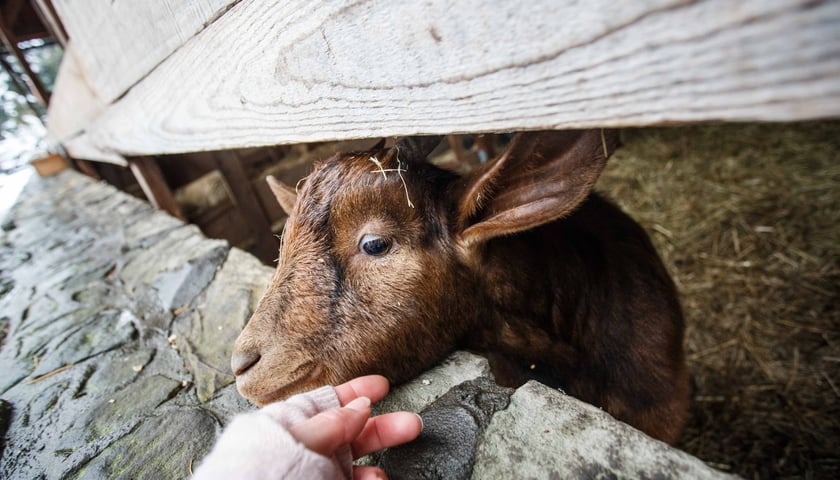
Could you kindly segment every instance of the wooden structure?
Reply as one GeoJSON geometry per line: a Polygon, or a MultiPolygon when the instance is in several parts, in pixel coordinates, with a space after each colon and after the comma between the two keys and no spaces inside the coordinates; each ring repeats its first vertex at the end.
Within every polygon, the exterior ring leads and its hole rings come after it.
{"type": "Polygon", "coordinates": [[[63,30],[51,5],[49,0],[34,1],[30,3],[25,0],[3,0],[0,4],[0,54],[10,54],[16,58],[23,75],[19,75],[0,55],[0,63],[3,69],[11,76],[13,84],[23,96],[26,89],[44,106],[48,104],[50,97],[50,93],[41,80],[33,71],[19,44],[25,41],[36,39],[53,38],[63,46],[66,42],[66,34],[63,30]],[[25,84],[25,88],[21,84],[25,84]]]}
{"type": "MultiPolygon", "coordinates": [[[[166,201],[154,160],[140,159],[157,155],[345,139],[468,132],[501,132],[525,129],[634,126],[707,121],[789,121],[840,116],[840,1],[783,0],[655,0],[636,2],[549,0],[515,2],[432,0],[348,0],[268,2],[240,0],[109,2],[93,0],[51,0],[70,38],[49,111],[49,133],[72,157],[131,166],[138,176],[149,179],[147,193],[162,206],[166,201]]],[[[260,195],[243,187],[237,200],[240,214],[266,228],[271,218],[255,219],[260,195]]],[[[213,157],[228,180],[245,185],[235,152],[213,157]]]]}

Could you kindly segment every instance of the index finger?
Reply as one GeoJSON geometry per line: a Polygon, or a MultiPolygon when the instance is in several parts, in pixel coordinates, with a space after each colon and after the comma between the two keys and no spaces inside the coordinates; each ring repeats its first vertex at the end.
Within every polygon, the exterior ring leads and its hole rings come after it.
{"type": "Polygon", "coordinates": [[[387,395],[389,388],[389,383],[387,379],[380,375],[367,375],[369,376],[358,377],[338,386],[334,387],[341,405],[344,406],[358,397],[366,397],[375,403],[382,399],[387,395]]]}
{"type": "Polygon", "coordinates": [[[364,428],[351,445],[354,459],[379,450],[399,445],[413,440],[419,436],[422,431],[423,425],[421,417],[417,414],[406,412],[394,412],[373,417],[368,420],[364,428]]]}

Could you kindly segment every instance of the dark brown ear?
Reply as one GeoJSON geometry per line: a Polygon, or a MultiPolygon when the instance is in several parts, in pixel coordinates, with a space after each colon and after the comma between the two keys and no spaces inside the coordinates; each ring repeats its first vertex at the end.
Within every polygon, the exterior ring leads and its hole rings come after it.
{"type": "Polygon", "coordinates": [[[287,215],[291,215],[292,210],[296,202],[297,196],[295,189],[286,185],[269,174],[266,179],[266,180],[271,190],[281,207],[287,215]]]}
{"type": "Polygon", "coordinates": [[[386,144],[387,139],[385,138],[381,138],[375,145],[369,148],[371,149],[368,150],[379,150],[384,148],[386,144]]]}
{"type": "Polygon", "coordinates": [[[440,143],[443,137],[441,136],[413,136],[401,139],[395,146],[399,151],[399,157],[412,162],[424,162],[428,156],[440,143]]]}
{"type": "Polygon", "coordinates": [[[617,146],[618,136],[615,130],[588,130],[529,132],[518,134],[496,161],[468,177],[466,187],[460,195],[456,228],[464,245],[473,245],[497,236],[509,234],[529,229],[565,216],[575,209],[587,196],[604,167],[607,159],[617,146]]]}

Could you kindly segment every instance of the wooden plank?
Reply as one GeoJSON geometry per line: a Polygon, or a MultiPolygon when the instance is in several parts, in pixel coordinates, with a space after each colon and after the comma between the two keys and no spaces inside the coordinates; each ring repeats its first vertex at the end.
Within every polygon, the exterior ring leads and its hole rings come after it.
{"type": "Polygon", "coordinates": [[[95,94],[79,64],[79,56],[75,43],[71,42],[65,49],[53,89],[53,99],[47,111],[47,141],[53,144],[61,143],[79,134],[103,112],[106,106],[95,94]]]}
{"type": "Polygon", "coordinates": [[[633,126],[717,120],[742,121],[756,120],[787,121],[840,116],[840,2],[799,0],[662,0],[642,2],[536,0],[532,2],[371,0],[310,2],[301,0],[276,3],[243,0],[166,60],[97,121],[90,132],[96,144],[128,154],[188,151],[393,135],[507,131],[524,129],[633,126]]]}
{"type": "Polygon", "coordinates": [[[251,229],[255,243],[256,255],[265,263],[273,262],[277,258],[279,249],[279,243],[271,231],[271,226],[248,177],[245,173],[237,154],[231,151],[217,153],[216,157],[218,168],[224,177],[231,191],[235,205],[240,217],[244,218],[251,229]]]}
{"type": "Polygon", "coordinates": [[[77,167],[81,172],[97,181],[102,180],[102,176],[98,172],[94,163],[84,160],[80,159],[76,159],[75,163],[77,167]]]}
{"type": "MultiPolygon", "coordinates": [[[[191,222],[197,225],[207,237],[225,239],[232,245],[240,248],[247,249],[253,245],[255,240],[251,234],[249,226],[246,221],[239,213],[232,203],[227,202],[223,205],[219,205],[208,211],[202,213],[195,218],[191,218],[191,222]]],[[[271,260],[277,257],[276,251],[271,260]]]]}
{"type": "Polygon", "coordinates": [[[31,162],[38,174],[43,177],[54,175],[68,168],[69,164],[68,160],[60,154],[50,154],[41,158],[33,159],[31,162]]]}
{"type": "Polygon", "coordinates": [[[82,67],[88,74],[96,94],[108,104],[116,99],[174,51],[226,10],[236,0],[197,0],[191,1],[169,0],[118,1],[84,0],[54,0],[53,4],[69,36],[84,55],[80,58],[82,67]]]}
{"type": "Polygon", "coordinates": [[[149,202],[157,208],[165,211],[177,219],[186,220],[181,211],[154,158],[148,157],[138,157],[130,159],[129,164],[131,170],[141,187],[149,202]]]}
{"type": "Polygon", "coordinates": [[[190,153],[172,156],[163,156],[157,157],[158,164],[171,188],[175,190],[187,185],[207,174],[217,170],[217,162],[214,152],[199,152],[197,153],[190,153]]]}
{"type": "Polygon", "coordinates": [[[50,0],[33,0],[31,4],[44,25],[55,40],[59,42],[62,47],[66,49],[68,44],[67,34],[53,5],[50,0]]]}
{"type": "Polygon", "coordinates": [[[34,39],[43,39],[51,35],[39,15],[36,8],[30,0],[5,0],[2,5],[2,13],[0,13],[6,24],[14,33],[18,42],[28,41],[34,39]]]}
{"type": "Polygon", "coordinates": [[[62,141],[62,145],[70,157],[77,159],[81,159],[109,163],[125,167],[128,167],[128,161],[121,155],[112,151],[103,150],[95,146],[91,143],[88,135],[84,134],[79,135],[62,141]]]}
{"type": "Polygon", "coordinates": [[[1,5],[0,6],[0,12],[4,22],[11,27],[14,26],[24,4],[25,0],[8,0],[1,5]]]}

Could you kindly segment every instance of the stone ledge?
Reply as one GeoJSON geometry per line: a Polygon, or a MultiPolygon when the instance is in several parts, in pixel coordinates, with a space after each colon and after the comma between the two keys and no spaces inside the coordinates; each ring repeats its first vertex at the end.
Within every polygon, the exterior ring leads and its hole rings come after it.
{"type": "MultiPolygon", "coordinates": [[[[9,328],[0,351],[0,396],[4,400],[1,431],[8,427],[0,465],[0,478],[185,478],[192,464],[205,456],[219,431],[233,414],[254,409],[236,393],[227,365],[232,345],[273,273],[249,255],[202,236],[198,230],[152,209],[142,202],[68,170],[50,178],[33,178],[0,234],[0,328],[9,328]]],[[[456,429],[476,442],[462,453],[476,460],[470,478],[678,478],[713,478],[725,476],[692,457],[648,437],[595,408],[534,382],[517,389],[506,401],[493,401],[495,414],[481,407],[485,393],[497,399],[502,395],[489,384],[490,370],[485,358],[458,351],[435,368],[396,389],[375,408],[378,413],[397,410],[420,411],[430,423],[429,432],[456,429]]],[[[468,476],[463,458],[451,453],[449,463],[455,466],[441,477],[468,476]]],[[[387,465],[401,465],[400,452],[394,449],[387,465]]],[[[428,458],[430,450],[413,447],[413,455],[428,458]]],[[[379,463],[380,457],[368,457],[366,462],[379,463]]]]}

